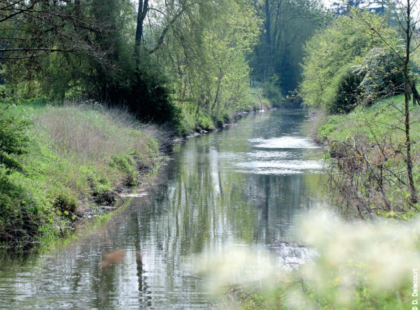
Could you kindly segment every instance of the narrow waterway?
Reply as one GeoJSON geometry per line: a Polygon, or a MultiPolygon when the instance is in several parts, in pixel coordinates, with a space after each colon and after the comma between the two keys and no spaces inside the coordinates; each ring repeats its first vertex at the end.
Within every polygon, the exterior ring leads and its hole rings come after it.
{"type": "Polygon", "coordinates": [[[225,246],[262,247],[270,249],[282,262],[291,263],[299,261],[302,254],[287,247],[286,242],[295,242],[294,218],[317,203],[314,193],[320,189],[321,165],[317,157],[319,149],[303,132],[302,127],[307,118],[305,110],[279,110],[267,113],[251,114],[229,129],[188,141],[175,147],[168,163],[160,172],[154,183],[144,187],[141,197],[133,198],[130,205],[116,212],[110,220],[94,229],[80,229],[72,239],[43,254],[30,255],[24,258],[14,259],[6,254],[0,258],[0,309],[208,309],[210,301],[203,280],[194,274],[192,265],[195,258],[205,251],[217,251],[225,246]],[[110,267],[103,260],[103,252],[111,252],[116,257],[110,267]]]}

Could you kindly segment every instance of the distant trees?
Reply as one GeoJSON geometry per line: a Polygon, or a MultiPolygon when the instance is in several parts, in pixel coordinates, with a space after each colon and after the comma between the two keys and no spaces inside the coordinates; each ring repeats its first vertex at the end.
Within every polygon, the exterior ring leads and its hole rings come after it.
{"type": "Polygon", "coordinates": [[[266,0],[264,1],[255,1],[254,5],[257,10],[260,17],[264,20],[263,29],[260,35],[258,44],[254,49],[250,62],[252,69],[251,78],[253,82],[267,83],[271,81],[275,87],[282,90],[284,96],[290,91],[294,90],[300,81],[301,75],[301,70],[300,63],[303,57],[303,51],[302,47],[307,40],[312,37],[316,30],[325,24],[327,15],[319,1],[305,0],[299,0],[295,1],[285,0],[266,0]]]}
{"type": "Polygon", "coordinates": [[[351,9],[362,9],[371,13],[382,14],[386,12],[388,8],[388,1],[384,0],[352,0],[348,1],[340,1],[332,3],[332,11],[336,14],[341,15],[345,15],[350,13],[351,9]]]}

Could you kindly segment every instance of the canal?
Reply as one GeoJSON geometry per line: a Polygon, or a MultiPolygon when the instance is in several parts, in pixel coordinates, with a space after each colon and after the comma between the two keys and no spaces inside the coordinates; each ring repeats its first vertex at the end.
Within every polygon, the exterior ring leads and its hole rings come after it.
{"type": "Polygon", "coordinates": [[[318,158],[320,150],[304,132],[303,125],[309,121],[306,110],[275,110],[270,112],[249,114],[228,129],[187,141],[175,147],[168,161],[151,184],[145,184],[130,204],[115,212],[110,220],[95,227],[78,229],[72,238],[41,253],[15,258],[5,255],[0,258],[0,309],[208,309],[211,303],[204,279],[195,274],[193,265],[196,258],[204,253],[217,252],[226,247],[239,246],[252,249],[265,248],[278,257],[279,261],[288,264],[298,263],[303,259],[301,251],[294,251],[291,244],[300,242],[296,239],[294,222],[301,213],[317,204],[316,194],[321,186],[321,163],[318,158]]]}

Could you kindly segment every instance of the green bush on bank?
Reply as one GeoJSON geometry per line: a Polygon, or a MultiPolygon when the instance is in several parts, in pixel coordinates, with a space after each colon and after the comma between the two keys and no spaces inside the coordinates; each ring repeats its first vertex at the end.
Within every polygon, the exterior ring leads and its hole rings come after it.
{"type": "Polygon", "coordinates": [[[0,175],[0,241],[5,242],[19,242],[32,241],[37,238],[52,236],[62,232],[75,220],[91,208],[91,203],[111,203],[114,197],[113,192],[116,188],[124,186],[134,186],[138,184],[141,176],[138,170],[153,168],[159,156],[159,144],[156,139],[157,130],[150,126],[141,125],[126,113],[120,110],[107,109],[97,105],[87,105],[54,107],[40,104],[27,104],[16,106],[10,106],[0,117],[1,130],[0,135],[1,148],[0,175]]]}

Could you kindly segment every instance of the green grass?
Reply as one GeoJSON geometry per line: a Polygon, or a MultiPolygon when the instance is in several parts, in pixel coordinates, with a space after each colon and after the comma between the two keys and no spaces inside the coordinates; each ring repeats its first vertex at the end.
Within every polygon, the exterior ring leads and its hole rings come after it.
{"type": "MultiPolygon", "coordinates": [[[[352,112],[346,115],[337,115],[329,116],[321,122],[318,131],[318,136],[323,140],[345,140],[352,137],[362,135],[366,137],[369,141],[374,142],[374,135],[378,135],[382,136],[391,135],[387,137],[398,138],[402,136],[402,131],[396,130],[394,126],[402,127],[403,121],[403,115],[399,110],[403,110],[404,95],[399,95],[392,97],[386,98],[379,101],[369,107],[358,107],[352,112]]],[[[413,107],[410,102],[413,119],[413,137],[417,137],[420,132],[415,129],[420,128],[417,115],[420,115],[420,111],[417,107],[413,107]]]]}
{"type": "Polygon", "coordinates": [[[157,136],[158,132],[156,128],[140,124],[129,115],[121,110],[111,110],[98,105],[69,105],[58,107],[32,103],[9,108],[8,112],[20,119],[29,121],[26,134],[29,138],[26,154],[18,155],[16,159],[23,169],[10,171],[0,166],[3,178],[10,188],[2,188],[0,192],[12,200],[3,208],[0,218],[0,240],[4,242],[28,242],[61,234],[86,212],[97,209],[96,204],[106,204],[113,203],[115,189],[125,186],[136,186],[141,181],[142,175],[140,171],[153,170],[160,158],[157,136]]]}

